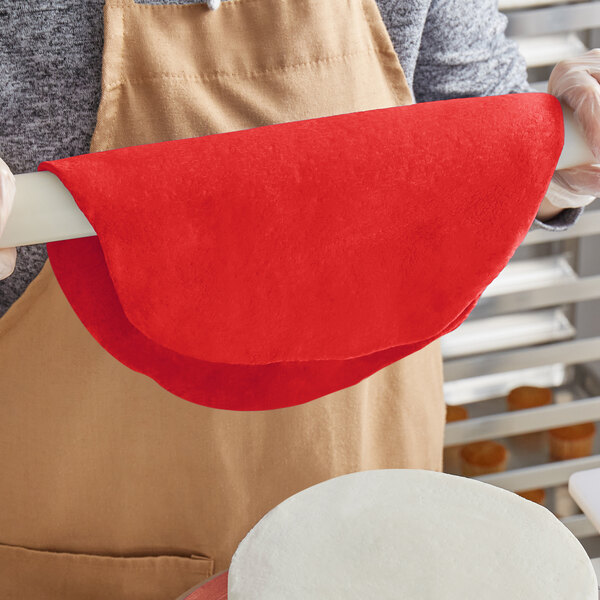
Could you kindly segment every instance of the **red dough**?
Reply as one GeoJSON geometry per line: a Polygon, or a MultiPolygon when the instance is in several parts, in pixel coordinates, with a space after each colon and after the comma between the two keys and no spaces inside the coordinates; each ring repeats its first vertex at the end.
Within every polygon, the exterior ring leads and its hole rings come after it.
{"type": "Polygon", "coordinates": [[[183,600],[227,600],[228,592],[228,570],[213,577],[200,586],[195,589],[183,598],[183,600]]]}
{"type": "Polygon", "coordinates": [[[462,323],[484,289],[507,263],[531,225],[557,163],[563,144],[562,112],[557,99],[545,94],[516,95],[434,102],[268,126],[250,130],[113,150],[42,163],[38,169],[53,171],[67,187],[99,236],[48,244],[50,260],[59,283],[82,322],[105,349],[130,368],[148,375],[174,394],[207,406],[240,410],[270,409],[301,403],[348,386],[416,350],[462,323]]]}

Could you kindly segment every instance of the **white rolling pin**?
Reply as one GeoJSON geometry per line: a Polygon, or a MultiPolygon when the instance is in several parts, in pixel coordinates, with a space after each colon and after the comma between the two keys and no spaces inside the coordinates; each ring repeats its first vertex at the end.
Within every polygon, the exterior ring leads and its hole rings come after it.
{"type": "MultiPolygon", "coordinates": [[[[77,206],[70,193],[56,176],[47,171],[16,175],[16,195],[13,209],[8,220],[3,234],[0,239],[0,248],[28,245],[95,235],[95,232],[87,219],[77,206]]],[[[563,149],[556,168],[567,168],[596,162],[570,109],[563,106],[565,138],[563,149]]]]}

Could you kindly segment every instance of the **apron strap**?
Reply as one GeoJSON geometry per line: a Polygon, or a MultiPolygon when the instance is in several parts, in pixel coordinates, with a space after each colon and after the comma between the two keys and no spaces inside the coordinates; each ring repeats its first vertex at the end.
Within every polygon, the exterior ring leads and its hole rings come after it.
{"type": "MultiPolygon", "coordinates": [[[[134,0],[105,0],[105,6],[120,8],[135,6],[178,6],[172,3],[170,4],[150,4],[138,3],[134,0]]],[[[216,10],[221,5],[221,0],[204,0],[210,10],[216,10]]],[[[190,2],[182,5],[190,4],[189,5],[198,3],[190,1],[190,2]]]]}
{"type": "Polygon", "coordinates": [[[136,4],[134,0],[105,0],[105,6],[113,8],[120,8],[132,6],[136,4]]]}

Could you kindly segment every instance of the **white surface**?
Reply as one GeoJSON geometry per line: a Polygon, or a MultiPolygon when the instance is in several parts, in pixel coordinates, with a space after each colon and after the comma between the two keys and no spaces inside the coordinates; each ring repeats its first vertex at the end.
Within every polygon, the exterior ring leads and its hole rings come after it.
{"type": "Polygon", "coordinates": [[[33,244],[95,235],[93,228],[80,210],[69,192],[58,178],[49,171],[16,175],[16,194],[13,208],[0,241],[0,248],[33,244]]]}
{"type": "Polygon", "coordinates": [[[473,480],[439,473],[415,470],[380,470],[346,475],[309,488],[285,501],[266,515],[240,544],[233,558],[229,574],[229,600],[371,600],[438,600],[563,600],[570,598],[597,600],[597,580],[589,558],[575,537],[546,509],[513,494],[473,480]]]}
{"type": "MultiPolygon", "coordinates": [[[[93,228],[79,209],[69,192],[56,176],[48,172],[39,172],[16,175],[16,195],[13,209],[0,240],[0,248],[6,248],[95,235],[93,228]]],[[[558,164],[560,168],[593,162],[593,158],[578,128],[573,121],[570,111],[563,108],[565,123],[565,142],[558,164]]]]}
{"type": "Polygon", "coordinates": [[[600,468],[576,472],[569,478],[569,492],[584,513],[600,533],[600,468]]]}

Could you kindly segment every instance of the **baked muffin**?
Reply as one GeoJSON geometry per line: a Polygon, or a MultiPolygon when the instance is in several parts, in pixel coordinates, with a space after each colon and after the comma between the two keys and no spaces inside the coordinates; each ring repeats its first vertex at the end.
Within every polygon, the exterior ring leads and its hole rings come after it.
{"type": "Polygon", "coordinates": [[[552,390],[548,388],[529,386],[521,386],[511,390],[507,398],[508,411],[530,409],[551,404],[553,399],[552,390]]]}
{"type": "Polygon", "coordinates": [[[451,405],[446,405],[446,423],[454,422],[462,420],[466,420],[468,417],[468,411],[464,406],[460,405],[453,406],[451,405]]]}
{"type": "Polygon", "coordinates": [[[558,428],[549,431],[550,443],[550,454],[553,459],[558,460],[565,460],[579,458],[591,455],[593,450],[593,445],[596,429],[595,423],[583,423],[576,425],[558,428]]]}
{"type": "Polygon", "coordinates": [[[508,462],[509,454],[508,450],[502,444],[492,441],[482,441],[473,443],[466,445],[460,451],[461,462],[462,475],[472,477],[504,471],[508,462]]]}

